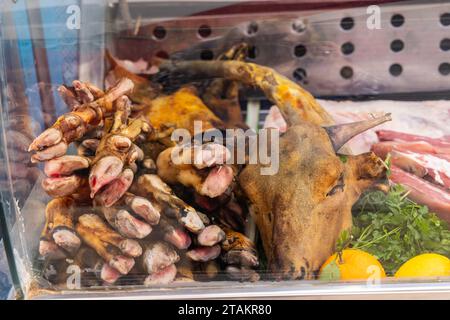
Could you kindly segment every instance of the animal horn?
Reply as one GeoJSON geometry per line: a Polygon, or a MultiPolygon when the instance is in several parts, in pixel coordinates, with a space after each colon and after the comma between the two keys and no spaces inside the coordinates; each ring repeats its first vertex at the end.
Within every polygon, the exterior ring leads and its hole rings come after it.
{"type": "Polygon", "coordinates": [[[373,118],[368,120],[350,123],[324,127],[328,134],[332,143],[333,147],[336,152],[347,142],[352,138],[357,135],[363,132],[379,125],[388,121],[392,120],[390,112],[382,116],[373,118]]]}

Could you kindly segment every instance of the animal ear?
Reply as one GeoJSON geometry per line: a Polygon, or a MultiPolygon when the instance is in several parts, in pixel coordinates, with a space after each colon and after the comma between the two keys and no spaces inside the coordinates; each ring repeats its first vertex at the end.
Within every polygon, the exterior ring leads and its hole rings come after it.
{"type": "Polygon", "coordinates": [[[382,181],[387,179],[386,175],[387,169],[385,165],[381,159],[372,152],[370,152],[354,156],[347,156],[347,160],[346,165],[350,171],[355,184],[362,190],[372,186],[375,186],[377,183],[383,185],[382,181]]]}

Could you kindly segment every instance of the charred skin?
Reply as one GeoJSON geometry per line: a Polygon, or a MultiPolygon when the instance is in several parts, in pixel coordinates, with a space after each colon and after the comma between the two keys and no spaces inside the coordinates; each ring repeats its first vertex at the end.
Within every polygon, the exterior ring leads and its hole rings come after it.
{"type": "Polygon", "coordinates": [[[32,157],[33,162],[50,160],[56,157],[64,155],[70,143],[84,136],[87,132],[89,127],[98,125],[103,119],[104,115],[110,114],[114,112],[113,105],[113,101],[132,90],[134,85],[129,79],[123,78],[102,97],[99,99],[81,106],[76,110],[62,116],[56,121],[52,127],[46,130],[34,140],[29,147],[29,151],[37,151],[32,157]]]}
{"type": "Polygon", "coordinates": [[[195,281],[195,274],[194,276],[195,271],[195,267],[193,262],[184,255],[180,256],[180,260],[177,264],[177,280],[191,282],[191,281],[195,281]]]}
{"type": "Polygon", "coordinates": [[[122,94],[132,91],[134,85],[131,80],[123,78],[106,93],[88,83],[74,81],[74,91],[64,87],[60,87],[60,93],[68,104],[72,105],[73,111],[59,118],[57,122],[34,140],[29,149],[37,152],[31,158],[36,161],[46,161],[45,171],[48,176],[42,183],[43,188],[50,196],[63,196],[75,194],[80,190],[86,189],[86,178],[82,175],[78,175],[78,171],[92,166],[88,181],[92,198],[100,191],[105,206],[111,206],[124,194],[131,185],[134,175],[133,170],[135,166],[134,162],[143,158],[143,153],[133,142],[142,132],[146,133],[151,129],[143,118],[128,119],[131,109],[131,104],[128,98],[122,94]],[[80,156],[64,156],[69,144],[84,137],[93,128],[105,125],[105,132],[100,140],[89,139],[91,143],[83,141],[79,147],[80,156]],[[95,157],[91,158],[88,152],[95,148],[95,157]],[[105,116],[114,115],[110,122],[105,116]]]}
{"type": "Polygon", "coordinates": [[[143,152],[132,142],[142,133],[148,133],[150,128],[146,121],[139,117],[128,120],[131,110],[131,102],[123,94],[131,91],[134,86],[133,82],[125,77],[105,93],[91,84],[74,81],[74,92],[64,87],[60,87],[60,92],[65,100],[72,105],[74,111],[59,118],[55,124],[44,132],[34,140],[29,149],[37,152],[32,156],[32,161],[46,161],[46,173],[49,177],[43,181],[43,188],[52,196],[63,196],[73,194],[85,187],[85,178],[72,173],[77,170],[83,169],[92,166],[88,181],[92,199],[100,190],[103,197],[104,206],[112,206],[128,189],[133,181],[135,166],[135,161],[143,159],[143,152]],[[83,156],[64,156],[69,144],[84,137],[93,128],[105,125],[105,133],[101,139],[93,144],[81,144],[80,152],[83,156]],[[91,160],[86,151],[95,147],[95,157],[91,160]],[[105,117],[113,115],[112,121],[108,121],[105,117]],[[77,106],[74,99],[82,104],[77,106]]]}
{"type": "MultiPolygon", "coordinates": [[[[171,95],[157,97],[143,107],[138,116],[129,120],[130,112],[135,109],[127,97],[120,94],[130,92],[137,82],[138,86],[146,82],[137,76],[132,79],[124,78],[102,96],[101,90],[85,83],[77,82],[75,88],[79,96],[77,101],[74,93],[67,88],[60,90],[68,103],[74,106],[74,111],[61,117],[53,126],[34,140],[29,149],[37,152],[32,157],[33,161],[54,161],[65,154],[70,143],[85,136],[91,128],[104,124],[105,132],[95,148],[95,157],[88,163],[91,167],[89,181],[92,198],[103,188],[106,188],[103,193],[109,195],[105,205],[111,207],[129,188],[136,168],[135,161],[143,157],[143,152],[133,142],[144,134],[147,140],[159,141],[167,145],[174,145],[168,138],[175,128],[183,128],[194,133],[194,121],[201,121],[204,130],[223,126],[222,122],[205,106],[192,87],[183,88],[171,95]],[[105,116],[112,116],[113,120],[108,122],[105,116]],[[76,105],[74,100],[84,104],[76,105]],[[150,135],[151,126],[155,129],[150,135]],[[96,101],[89,101],[98,97],[96,101]]],[[[234,174],[230,167],[220,168],[211,168],[211,176],[204,169],[203,178],[197,167],[192,169],[193,176],[184,180],[177,172],[177,168],[169,167],[164,170],[172,176],[180,177],[179,183],[194,183],[193,187],[213,197],[227,187],[233,178],[234,174]],[[196,181],[186,181],[195,177],[196,181]]],[[[44,188],[53,196],[60,196],[70,194],[81,187],[83,181],[77,176],[61,176],[57,175],[45,180],[44,188]]],[[[78,149],[81,155],[88,156],[92,150],[82,142],[78,149]]],[[[134,101],[136,92],[132,91],[129,95],[134,101]]]]}
{"type": "Polygon", "coordinates": [[[82,246],[77,253],[72,259],[66,259],[54,261],[48,261],[44,268],[44,278],[51,282],[55,286],[54,289],[67,290],[68,280],[72,283],[73,279],[69,279],[72,274],[71,269],[73,266],[77,266],[80,271],[80,281],[81,287],[85,288],[94,286],[107,285],[113,284],[122,276],[119,272],[112,268],[99,257],[95,251],[88,247],[82,246]]]}
{"type": "MultiPolygon", "coordinates": [[[[30,150],[37,151],[33,158],[36,161],[46,161],[46,172],[49,191],[58,190],[64,194],[76,193],[79,188],[85,189],[86,178],[73,173],[91,167],[91,174],[101,168],[102,160],[107,159],[105,172],[114,178],[96,189],[97,183],[92,184],[92,177],[89,181],[94,192],[90,195],[99,198],[105,208],[110,208],[129,188],[123,188],[123,192],[113,201],[101,197],[102,193],[109,194],[116,190],[114,184],[136,160],[143,160],[133,143],[141,134],[145,127],[145,120],[138,117],[128,122],[130,113],[128,109],[120,107],[120,100],[126,100],[123,94],[126,86],[133,87],[124,79],[106,93],[87,83],[75,82],[73,88],[62,87],[60,91],[73,111],[59,119],[51,129],[45,132],[32,143],[30,150]],[[81,156],[65,156],[68,145],[72,142],[86,138],[94,137],[93,129],[100,126],[105,128],[104,133],[91,141],[81,141],[79,151],[81,156]],[[120,164],[114,168],[110,167],[111,159],[118,159],[120,164]],[[63,184],[57,185],[53,179],[60,179],[63,184]],[[74,190],[62,188],[71,184],[74,190]],[[111,122],[104,116],[114,116],[111,122]],[[75,180],[79,177],[82,184],[75,180]]],[[[93,249],[106,262],[101,265],[100,276],[105,282],[114,283],[120,276],[129,273],[134,264],[134,258],[140,255],[138,244],[109,228],[99,216],[86,214],[80,217],[76,230],[85,243],[93,249]]],[[[192,232],[198,234],[197,241],[202,247],[189,250],[194,259],[201,261],[208,261],[217,257],[221,250],[217,244],[223,240],[223,232],[217,227],[204,228],[205,220],[202,214],[198,213],[180,200],[163,192],[164,196],[152,194],[151,199],[159,199],[159,206],[169,208],[166,212],[192,232]]],[[[169,107],[189,113],[189,117],[173,117],[184,120],[177,125],[193,129],[193,120],[202,120],[205,129],[222,126],[222,122],[207,109],[192,88],[183,88],[169,97],[161,97],[161,101],[152,103],[152,110],[156,112],[159,103],[162,108],[167,98],[173,102],[169,107]]],[[[173,264],[155,273],[149,282],[167,281],[174,272],[173,264]]],[[[203,167],[195,169],[208,171],[211,164],[206,163],[203,167]]],[[[180,243],[180,248],[188,248],[190,243],[186,240],[184,244],[180,243]]],[[[165,123],[159,127],[162,134],[166,126],[165,123]]],[[[161,119],[156,118],[153,123],[161,124],[161,119]]],[[[132,174],[128,180],[130,186],[133,179],[132,174]]],[[[135,101],[134,91],[129,95],[135,101]]],[[[127,206],[132,206],[131,202],[125,201],[127,206]]],[[[61,258],[66,255],[62,251],[61,258]]],[[[147,219],[146,223],[153,224],[147,219]]],[[[146,219],[138,214],[140,218],[146,219]]]]}
{"type": "Polygon", "coordinates": [[[112,227],[125,237],[129,238],[142,239],[148,236],[152,231],[152,226],[157,225],[160,220],[160,210],[156,207],[148,200],[142,197],[137,196],[131,193],[126,193],[122,198],[111,207],[104,206],[103,197],[99,196],[94,199],[95,207],[112,227]]]}
{"type": "MultiPolygon", "coordinates": [[[[97,198],[102,199],[101,201],[105,207],[111,207],[117,201],[125,194],[131,185],[133,181],[134,176],[134,172],[131,167],[126,168],[116,176],[108,183],[103,186],[97,194],[97,198]]],[[[104,175],[99,178],[103,183],[106,180],[104,175]]],[[[98,181],[95,177],[90,181],[98,181]]],[[[91,197],[93,196],[93,192],[91,190],[91,197]]]]}
{"type": "Polygon", "coordinates": [[[225,271],[230,279],[243,282],[244,281],[246,281],[255,282],[260,280],[260,275],[254,270],[247,267],[240,267],[235,265],[231,265],[226,267],[225,271]]]}
{"type": "Polygon", "coordinates": [[[59,158],[54,159],[45,163],[44,172],[48,177],[57,176],[64,176],[71,175],[74,171],[86,169],[88,168],[90,163],[89,159],[84,157],[78,156],[65,155],[59,158]]]}
{"type": "Polygon", "coordinates": [[[210,281],[214,280],[219,276],[220,272],[220,267],[217,261],[213,260],[202,263],[197,263],[195,266],[195,280],[198,281],[210,281]]]}
{"type": "Polygon", "coordinates": [[[225,240],[226,235],[224,231],[219,226],[215,225],[210,225],[201,231],[201,232],[197,237],[197,243],[201,246],[210,246],[210,247],[220,243],[225,240]]]}
{"type": "Polygon", "coordinates": [[[381,160],[372,153],[355,156],[348,156],[345,163],[337,156],[326,130],[309,122],[290,127],[280,139],[280,167],[278,173],[272,176],[259,175],[260,165],[248,165],[241,173],[239,177],[240,184],[249,198],[252,213],[261,235],[270,270],[277,279],[311,279],[322,264],[333,252],[336,241],[341,231],[351,228],[351,207],[363,191],[380,179],[385,178],[385,167],[381,160]]]}
{"type": "Polygon", "coordinates": [[[42,179],[41,185],[48,195],[52,197],[61,197],[70,196],[78,193],[82,190],[88,188],[88,181],[87,177],[80,175],[74,174],[74,175],[49,178],[42,179]]]}
{"type": "Polygon", "coordinates": [[[111,55],[109,51],[106,51],[106,57],[111,67],[111,70],[108,74],[106,78],[106,82],[113,84],[123,78],[128,78],[133,82],[134,86],[133,91],[128,95],[134,103],[140,105],[147,106],[151,105],[153,100],[160,94],[161,88],[157,85],[147,79],[137,75],[129,71],[123,67],[119,65],[115,58],[111,55]]]}
{"type": "Polygon", "coordinates": [[[225,239],[221,245],[223,253],[222,254],[222,259],[226,264],[230,264],[244,266],[252,268],[253,267],[257,267],[259,264],[258,256],[255,244],[251,240],[241,233],[233,230],[229,228],[222,228],[225,233],[225,239]]]}
{"type": "Polygon", "coordinates": [[[89,188],[87,176],[85,172],[89,166],[91,161],[89,157],[70,155],[65,155],[45,162],[44,171],[48,178],[43,179],[41,184],[46,193],[52,197],[60,197],[71,196],[76,194],[78,198],[84,198],[88,197],[88,192],[89,188]]]}
{"type": "Polygon", "coordinates": [[[108,284],[112,284],[116,282],[122,275],[116,270],[112,268],[106,263],[103,260],[93,249],[87,246],[82,246],[78,251],[73,260],[73,264],[79,266],[82,272],[81,276],[81,280],[82,286],[88,286],[100,285],[99,281],[103,281],[108,284]]]}
{"type": "MultiPolygon", "coordinates": [[[[243,119],[239,102],[239,83],[236,81],[231,81],[221,78],[213,79],[208,86],[202,96],[202,98],[205,103],[213,112],[217,116],[224,122],[227,128],[239,127],[240,128],[248,128],[243,119]]],[[[226,52],[217,58],[220,60],[228,60],[243,61],[247,55],[248,45],[244,43],[232,47],[226,52]]]]}
{"type": "MultiPolygon", "coordinates": [[[[143,114],[155,131],[153,135],[150,139],[156,140],[166,146],[175,147],[175,142],[170,140],[171,133],[176,129],[185,129],[192,136],[196,133],[194,127],[196,122],[201,123],[201,131],[217,128],[224,128],[224,124],[202,101],[198,96],[196,90],[192,87],[183,87],[172,94],[167,96],[161,96],[152,101],[151,106],[143,110],[143,114]]],[[[192,188],[201,193],[213,197],[222,192],[228,187],[234,177],[234,172],[229,166],[225,166],[222,170],[213,163],[200,168],[190,164],[181,165],[175,165],[170,158],[172,149],[167,149],[159,153],[157,161],[158,173],[164,181],[170,184],[179,183],[192,188]]]]}
{"type": "Polygon", "coordinates": [[[128,238],[137,239],[142,239],[148,236],[152,232],[152,228],[150,225],[139,219],[138,219],[127,210],[125,208],[121,209],[116,207],[109,208],[104,206],[99,206],[98,210],[108,223],[123,236],[128,238]]]}
{"type": "Polygon", "coordinates": [[[190,85],[182,88],[170,95],[160,96],[153,100],[150,106],[143,111],[144,115],[156,132],[163,132],[173,128],[182,128],[188,130],[192,136],[194,133],[194,121],[201,121],[203,131],[205,130],[224,127],[223,122],[216,116],[208,108],[198,96],[196,89],[190,85]]]}
{"type": "Polygon", "coordinates": [[[238,61],[170,61],[162,64],[159,68],[163,71],[160,76],[162,78],[167,74],[170,81],[170,77],[183,76],[189,78],[223,78],[261,89],[265,94],[267,98],[277,105],[285,118],[291,123],[301,119],[319,125],[333,125],[332,117],[319,105],[312,95],[293,82],[269,68],[255,64],[238,61]]]}
{"type": "MultiPolygon", "coordinates": [[[[362,190],[384,174],[384,167],[371,154],[348,159],[343,165],[333,151],[334,142],[320,126],[332,124],[331,118],[320,106],[311,95],[287,79],[267,68],[237,61],[195,62],[170,63],[164,66],[168,71],[196,76],[219,77],[258,87],[278,106],[291,127],[282,139],[280,171],[277,176],[261,176],[258,165],[248,165],[240,176],[240,182],[252,205],[256,222],[263,236],[264,246],[271,270],[277,272],[277,278],[309,278],[332,249],[340,231],[351,226],[349,215],[351,206],[362,190]],[[298,212],[291,208],[302,208],[298,212]]],[[[116,137],[127,117],[127,110],[118,108],[113,102],[131,90],[133,81],[123,80],[99,99],[76,108],[73,112],[60,118],[55,125],[36,139],[29,148],[38,152],[33,157],[33,161],[46,161],[65,154],[69,143],[84,136],[88,130],[104,120],[104,115],[115,113],[112,128],[102,139],[96,151],[99,156],[93,160],[96,167],[102,159],[118,159],[112,179],[96,189],[97,180],[94,184],[94,194],[106,185],[113,189],[110,183],[126,172],[122,168],[131,156],[114,149],[130,149],[133,143],[126,143],[122,136],[111,144],[109,139],[116,137]]],[[[206,108],[193,89],[186,87],[168,96],[161,96],[146,103],[141,113],[156,129],[152,138],[159,141],[167,140],[174,128],[184,128],[193,133],[193,120],[202,120],[203,130],[222,127],[222,121],[206,108]]],[[[199,214],[192,208],[176,197],[167,185],[152,178],[144,183],[141,193],[160,207],[164,215],[175,219],[193,233],[200,234],[205,227],[199,214]]],[[[78,234],[112,267],[124,274],[128,273],[135,261],[127,259],[108,236],[109,243],[104,237],[103,227],[89,227],[90,223],[80,221],[77,226],[78,234]]],[[[217,257],[221,248],[217,245],[189,250],[188,255],[194,261],[208,261],[217,257]]],[[[117,185],[124,194],[133,176],[127,171],[128,176],[122,178],[117,185]]],[[[78,90],[80,96],[85,95],[84,101],[90,101],[94,95],[90,96],[81,86],[78,90]]],[[[228,261],[238,261],[240,256],[229,254],[228,261]]],[[[104,164],[105,173],[111,169],[108,162],[104,164]]],[[[132,101],[140,100],[131,93],[130,97],[132,101]]],[[[175,174],[174,183],[182,180],[175,174]]],[[[107,199],[106,204],[115,202],[107,199]]],[[[169,166],[167,177],[171,174],[169,166]]]]}
{"type": "Polygon", "coordinates": [[[113,268],[123,275],[128,274],[134,265],[135,262],[133,258],[138,257],[142,254],[142,247],[135,241],[130,239],[126,239],[110,228],[106,224],[101,218],[94,214],[85,214],[80,217],[76,226],[76,230],[85,243],[95,250],[99,256],[103,259],[113,268]]]}
{"type": "Polygon", "coordinates": [[[176,263],[180,260],[178,253],[174,250],[170,244],[160,241],[145,243],[145,248],[142,257],[142,264],[145,271],[149,274],[153,274],[158,273],[162,271],[166,268],[176,263]]]}
{"type": "Polygon", "coordinates": [[[239,232],[245,232],[245,225],[248,217],[248,213],[244,206],[245,198],[241,194],[238,201],[235,190],[237,192],[238,184],[232,186],[229,193],[227,192],[216,198],[211,198],[204,196],[202,196],[197,193],[194,194],[194,202],[203,210],[214,216],[214,217],[222,227],[239,232]]]}
{"type": "Polygon", "coordinates": [[[135,193],[150,200],[155,205],[159,206],[161,209],[161,213],[170,218],[176,219],[180,225],[184,226],[185,228],[193,233],[197,234],[202,231],[205,227],[204,223],[196,210],[187,204],[173,193],[172,189],[159,178],[159,176],[152,174],[146,174],[139,177],[133,189],[134,193],[135,193]]]}
{"type": "MultiPolygon", "coordinates": [[[[380,160],[373,154],[350,157],[346,164],[341,162],[333,147],[339,148],[351,137],[371,126],[363,124],[355,127],[332,127],[333,123],[331,116],[317,103],[313,96],[296,84],[268,68],[249,63],[234,61],[223,61],[206,62],[189,61],[173,62],[162,64],[161,69],[170,72],[168,77],[180,75],[190,78],[220,77],[260,88],[270,100],[276,104],[290,127],[286,133],[280,140],[280,168],[278,173],[272,176],[265,176],[260,174],[261,165],[248,165],[239,175],[240,184],[249,199],[254,218],[261,234],[265,251],[269,261],[269,267],[277,279],[312,278],[313,274],[333,251],[336,240],[341,231],[351,227],[351,207],[363,190],[371,185],[376,179],[385,177],[385,169],[380,160]],[[327,130],[320,126],[329,126],[327,130]]],[[[378,121],[372,121],[372,125],[388,120],[388,116],[378,121]]]]}
{"type": "Polygon", "coordinates": [[[63,85],[60,85],[57,90],[60,96],[70,110],[73,111],[77,109],[82,103],[81,102],[76,95],[73,89],[63,85]]]}
{"type": "Polygon", "coordinates": [[[200,262],[206,262],[211,261],[215,259],[220,255],[221,251],[221,249],[219,245],[215,245],[213,246],[207,246],[199,247],[189,250],[186,254],[187,257],[193,261],[200,262]]]}
{"type": "Polygon", "coordinates": [[[209,143],[198,146],[178,146],[167,149],[160,153],[156,161],[157,171],[158,175],[167,183],[172,184],[180,183],[186,187],[192,187],[198,194],[214,198],[224,193],[233,181],[235,174],[232,166],[225,165],[226,161],[231,155],[227,148],[221,145],[213,143],[209,143]],[[180,163],[175,163],[174,158],[176,156],[180,163]]]}
{"type": "Polygon", "coordinates": [[[162,218],[160,222],[159,226],[163,239],[167,242],[171,244],[179,250],[183,250],[188,249],[192,242],[190,235],[180,226],[178,226],[168,219],[162,218]]]}
{"type": "Polygon", "coordinates": [[[74,208],[76,201],[71,197],[64,197],[54,199],[48,203],[45,214],[46,220],[44,228],[41,234],[40,246],[39,250],[41,255],[47,258],[54,259],[60,259],[66,257],[66,255],[71,255],[75,254],[81,244],[81,240],[75,231],[74,224],[75,217],[74,208]]]}
{"type": "Polygon", "coordinates": [[[104,205],[108,207],[112,205],[121,198],[131,185],[134,177],[134,173],[131,166],[138,160],[142,160],[144,156],[142,150],[133,143],[141,133],[149,133],[151,129],[147,122],[142,118],[128,119],[131,104],[129,100],[126,96],[122,96],[116,102],[117,106],[113,121],[110,128],[107,128],[108,132],[100,141],[96,150],[95,156],[92,162],[92,168],[89,177],[89,183],[91,191],[91,197],[93,198],[97,192],[106,187],[102,192],[104,205]],[[130,165],[130,169],[125,167],[130,165]]]}
{"type": "Polygon", "coordinates": [[[172,264],[168,266],[157,272],[151,274],[146,277],[144,281],[144,285],[147,286],[165,285],[170,283],[173,282],[177,274],[177,270],[176,265],[172,264]]]}
{"type": "Polygon", "coordinates": [[[151,225],[157,225],[160,221],[160,216],[161,216],[159,208],[155,206],[148,200],[142,197],[140,197],[130,193],[126,193],[122,199],[125,204],[138,216],[151,225]]]}
{"type": "MultiPolygon", "coordinates": [[[[196,195],[196,203],[206,210],[211,214],[215,214],[215,222],[219,223],[220,227],[215,225],[209,226],[198,236],[197,243],[201,245],[221,243],[221,259],[225,267],[225,273],[231,280],[248,281],[256,281],[260,278],[258,274],[253,268],[259,267],[259,259],[255,244],[247,237],[243,233],[239,232],[240,228],[236,228],[233,220],[245,220],[243,211],[236,199],[236,195],[233,193],[221,199],[212,199],[196,195]],[[200,237],[208,229],[215,229],[221,231],[216,235],[220,237],[220,241],[216,241],[210,242],[200,237]]],[[[204,238],[210,238],[209,236],[204,238]]]]}

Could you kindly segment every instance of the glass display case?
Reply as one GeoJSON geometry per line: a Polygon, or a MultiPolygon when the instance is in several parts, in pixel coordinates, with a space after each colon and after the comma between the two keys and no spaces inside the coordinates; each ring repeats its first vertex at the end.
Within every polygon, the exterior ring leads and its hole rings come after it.
{"type": "Polygon", "coordinates": [[[18,298],[33,299],[69,298],[135,298],[158,299],[181,298],[450,298],[450,3],[446,1],[358,1],[344,0],[216,1],[0,0],[1,169],[0,173],[1,221],[8,265],[18,298]]]}
{"type": "Polygon", "coordinates": [[[13,297],[11,280],[10,275],[8,264],[4,249],[3,242],[1,242],[0,253],[0,300],[4,300],[13,297]]]}

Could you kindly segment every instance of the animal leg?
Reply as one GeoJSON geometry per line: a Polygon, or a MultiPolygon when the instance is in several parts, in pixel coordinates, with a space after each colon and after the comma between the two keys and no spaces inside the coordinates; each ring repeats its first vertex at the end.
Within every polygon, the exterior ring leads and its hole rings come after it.
{"type": "Polygon", "coordinates": [[[48,203],[45,214],[46,220],[44,228],[41,234],[41,238],[39,247],[39,251],[42,256],[52,259],[60,259],[65,257],[66,253],[70,255],[75,254],[81,244],[81,241],[74,229],[74,213],[73,211],[75,203],[74,199],[70,197],[63,197],[54,199],[48,203]]]}
{"type": "Polygon", "coordinates": [[[127,274],[131,270],[135,263],[134,257],[139,257],[142,253],[142,248],[136,241],[124,238],[106,225],[101,218],[94,214],[85,214],[80,217],[76,226],[76,230],[85,243],[95,250],[99,256],[103,258],[109,265],[111,267],[123,274],[127,274]]]}

